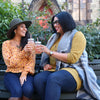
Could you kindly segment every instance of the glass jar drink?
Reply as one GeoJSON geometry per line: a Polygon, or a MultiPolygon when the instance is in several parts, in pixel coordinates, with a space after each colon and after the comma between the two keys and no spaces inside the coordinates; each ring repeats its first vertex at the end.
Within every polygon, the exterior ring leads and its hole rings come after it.
{"type": "Polygon", "coordinates": [[[41,41],[35,41],[35,45],[41,45],[41,41]]]}
{"type": "Polygon", "coordinates": [[[28,40],[28,44],[30,44],[33,50],[33,52],[35,52],[34,49],[35,51],[34,39],[33,38],[29,38],[28,40]]]}
{"type": "Polygon", "coordinates": [[[33,42],[34,42],[34,39],[33,38],[29,38],[28,41],[28,43],[33,42]]]}

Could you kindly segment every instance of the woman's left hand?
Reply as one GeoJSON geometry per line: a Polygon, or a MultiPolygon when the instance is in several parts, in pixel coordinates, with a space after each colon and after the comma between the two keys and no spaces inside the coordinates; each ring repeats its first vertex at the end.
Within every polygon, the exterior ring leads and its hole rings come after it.
{"type": "Polygon", "coordinates": [[[46,71],[52,69],[52,66],[50,64],[46,64],[44,67],[44,71],[46,71]]]}
{"type": "Polygon", "coordinates": [[[20,81],[21,87],[23,85],[26,80],[27,76],[28,75],[23,75],[23,72],[20,77],[20,81]]]}

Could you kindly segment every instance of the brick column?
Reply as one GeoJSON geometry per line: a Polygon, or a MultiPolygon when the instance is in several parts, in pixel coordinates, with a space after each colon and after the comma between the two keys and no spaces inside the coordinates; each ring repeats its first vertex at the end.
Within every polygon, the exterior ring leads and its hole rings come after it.
{"type": "Polygon", "coordinates": [[[91,15],[92,11],[91,6],[92,0],[86,0],[86,22],[88,23],[92,22],[91,15]]]}

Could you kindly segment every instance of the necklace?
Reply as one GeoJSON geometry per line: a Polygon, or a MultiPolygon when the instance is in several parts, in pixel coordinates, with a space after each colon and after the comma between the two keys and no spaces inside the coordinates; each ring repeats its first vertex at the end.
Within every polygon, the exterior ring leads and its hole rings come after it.
{"type": "Polygon", "coordinates": [[[20,49],[21,47],[19,43],[19,46],[17,41],[15,41],[15,43],[16,47],[20,49]]]}
{"type": "Polygon", "coordinates": [[[16,47],[20,49],[21,46],[16,44],[16,47]]]}

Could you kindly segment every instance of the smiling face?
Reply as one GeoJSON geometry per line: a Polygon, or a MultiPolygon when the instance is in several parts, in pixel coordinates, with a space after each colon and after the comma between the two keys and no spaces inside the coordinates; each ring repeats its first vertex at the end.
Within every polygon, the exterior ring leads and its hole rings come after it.
{"type": "Polygon", "coordinates": [[[25,35],[27,31],[26,25],[23,23],[21,24],[20,24],[16,27],[18,28],[14,30],[15,34],[16,35],[21,37],[25,37],[25,35]]]}
{"type": "Polygon", "coordinates": [[[56,17],[54,17],[53,23],[55,30],[56,28],[57,33],[64,34],[64,33],[60,24],[59,23],[59,19],[56,17]]]}

